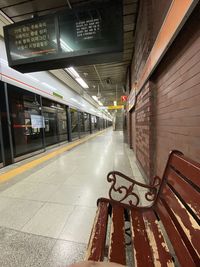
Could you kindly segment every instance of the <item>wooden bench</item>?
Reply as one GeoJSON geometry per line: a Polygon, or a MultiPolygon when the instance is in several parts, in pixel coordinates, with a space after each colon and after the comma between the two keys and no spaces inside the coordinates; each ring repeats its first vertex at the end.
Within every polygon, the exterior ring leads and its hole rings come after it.
{"type": "Polygon", "coordinates": [[[108,258],[108,262],[115,262],[124,265],[131,265],[126,262],[127,240],[127,235],[131,237],[131,246],[128,247],[132,254],[134,265],[139,267],[162,266],[184,266],[189,267],[196,266],[200,266],[200,209],[199,205],[200,201],[200,164],[193,161],[185,157],[181,152],[173,151],[169,156],[162,179],[155,177],[154,181],[151,185],[147,185],[139,183],[119,172],[114,171],[109,173],[107,177],[108,182],[112,183],[109,193],[110,199],[102,198],[97,200],[98,207],[87,249],[86,260],[103,261],[108,258]],[[149,206],[144,207],[140,206],[140,199],[133,189],[138,186],[148,190],[145,194],[145,199],[151,203],[149,206]],[[120,175],[129,185],[123,186],[116,185],[120,175]],[[112,193],[119,193],[121,199],[115,200],[112,193]],[[131,226],[127,228],[127,223],[131,226]],[[109,239],[107,236],[109,232],[109,239]]]}

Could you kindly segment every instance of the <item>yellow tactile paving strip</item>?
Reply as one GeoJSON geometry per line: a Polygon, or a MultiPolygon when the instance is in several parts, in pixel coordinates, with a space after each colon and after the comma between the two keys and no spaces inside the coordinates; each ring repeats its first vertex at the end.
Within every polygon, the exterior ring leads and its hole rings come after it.
{"type": "Polygon", "coordinates": [[[103,132],[107,130],[107,129],[91,135],[78,140],[68,144],[61,148],[59,148],[54,151],[40,157],[13,169],[6,172],[2,174],[0,174],[0,183],[7,181],[15,176],[25,172],[26,171],[31,169],[45,162],[50,159],[55,157],[83,143],[103,133],[103,132]]]}

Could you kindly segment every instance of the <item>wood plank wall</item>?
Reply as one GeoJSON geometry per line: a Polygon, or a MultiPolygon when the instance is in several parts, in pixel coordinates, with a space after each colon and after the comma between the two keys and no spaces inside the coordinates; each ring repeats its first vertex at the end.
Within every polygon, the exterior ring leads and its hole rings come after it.
{"type": "Polygon", "coordinates": [[[157,101],[155,118],[156,130],[156,173],[161,176],[170,150],[175,149],[181,150],[186,155],[200,162],[200,28],[199,23],[200,5],[198,5],[186,24],[174,42],[174,43],[162,61],[152,79],[155,86],[157,101]]]}

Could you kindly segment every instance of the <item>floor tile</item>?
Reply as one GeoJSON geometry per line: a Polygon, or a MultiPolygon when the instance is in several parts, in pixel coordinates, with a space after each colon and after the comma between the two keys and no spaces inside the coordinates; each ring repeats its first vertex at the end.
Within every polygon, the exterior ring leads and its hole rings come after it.
{"type": "Polygon", "coordinates": [[[12,186],[1,193],[1,196],[5,196],[10,197],[25,199],[41,201],[48,201],[51,196],[56,191],[59,186],[59,185],[46,184],[40,183],[27,183],[22,181],[12,186]]]}
{"type": "Polygon", "coordinates": [[[22,231],[34,234],[51,237],[56,239],[61,232],[68,218],[72,212],[74,208],[73,206],[67,206],[56,204],[50,203],[46,203],[35,215],[22,229],[22,231]]]}
{"type": "Polygon", "coordinates": [[[35,214],[42,206],[44,202],[38,202],[26,200],[8,198],[0,197],[0,225],[20,230],[35,214]]]}
{"type": "Polygon", "coordinates": [[[62,232],[59,237],[61,239],[77,242],[84,243],[88,243],[91,230],[93,224],[94,218],[96,212],[96,208],[82,207],[76,207],[75,209],[69,218],[62,232]]]}
{"type": "Polygon", "coordinates": [[[77,202],[81,196],[84,191],[85,190],[80,187],[75,187],[66,185],[62,185],[51,197],[48,202],[57,203],[68,205],[76,205],[77,202]]]}
{"type": "Polygon", "coordinates": [[[87,248],[86,244],[75,243],[75,242],[59,240],[60,241],[57,241],[51,253],[48,258],[47,263],[46,261],[45,267],[61,267],[61,266],[65,267],[76,262],[81,261],[84,259],[84,256],[86,252],[86,248],[87,248]]]}
{"type": "Polygon", "coordinates": [[[4,235],[3,240],[1,237],[0,246],[0,267],[18,267],[43,266],[54,245],[56,240],[38,236],[28,234],[8,229],[5,230],[0,229],[0,235],[2,238],[2,232],[4,231],[4,235]]]}
{"type": "MultiPolygon", "coordinates": [[[[8,182],[5,188],[1,188],[0,195],[0,225],[14,228],[24,232],[18,232],[11,230],[7,231],[0,226],[0,266],[24,267],[25,266],[65,267],[75,262],[83,259],[85,253],[96,211],[96,202],[99,197],[107,197],[109,188],[111,184],[107,182],[107,173],[115,169],[133,177],[132,170],[135,172],[136,177],[141,175],[137,167],[136,162],[134,157],[132,157],[133,164],[131,169],[129,153],[131,153],[123,143],[123,133],[108,131],[103,134],[28,171],[16,178],[13,184],[8,182]]],[[[124,180],[118,180],[117,185],[128,185],[124,180]]]]}

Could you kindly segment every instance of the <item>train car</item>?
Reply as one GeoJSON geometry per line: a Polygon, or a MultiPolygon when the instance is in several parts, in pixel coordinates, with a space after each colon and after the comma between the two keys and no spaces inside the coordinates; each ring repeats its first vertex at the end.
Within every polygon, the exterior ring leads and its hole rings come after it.
{"type": "Polygon", "coordinates": [[[88,102],[49,72],[46,71],[34,73],[23,74],[9,67],[7,61],[4,40],[0,38],[0,167],[5,166],[44,151],[49,147],[60,144],[63,142],[69,142],[107,127],[111,125],[111,118],[107,116],[100,110],[88,102]]]}

